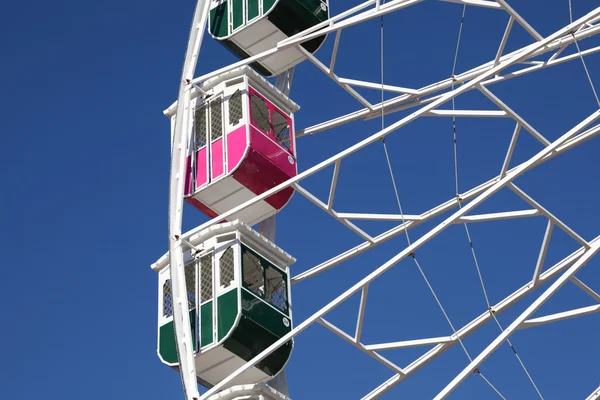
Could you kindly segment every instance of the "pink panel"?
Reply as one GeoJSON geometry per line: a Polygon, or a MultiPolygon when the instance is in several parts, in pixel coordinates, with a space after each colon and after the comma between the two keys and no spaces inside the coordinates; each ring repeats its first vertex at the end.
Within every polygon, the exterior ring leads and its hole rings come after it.
{"type": "Polygon", "coordinates": [[[207,164],[207,148],[205,147],[197,152],[197,165],[196,188],[197,188],[207,183],[208,179],[207,164]]]}
{"type": "Polygon", "coordinates": [[[251,148],[260,153],[264,156],[287,175],[291,177],[296,175],[296,163],[294,158],[278,144],[273,140],[254,127],[250,125],[250,138],[251,148]]]}
{"type": "Polygon", "coordinates": [[[213,180],[219,177],[223,174],[224,170],[223,147],[223,139],[221,138],[211,144],[211,156],[212,178],[213,180]]]}
{"type": "Polygon", "coordinates": [[[193,172],[191,167],[192,157],[188,156],[186,159],[185,181],[184,191],[186,195],[188,195],[192,193],[193,178],[193,172]]]}
{"type": "Polygon", "coordinates": [[[246,127],[245,125],[227,134],[227,160],[228,172],[232,172],[232,170],[236,168],[238,164],[241,160],[244,155],[247,146],[246,139],[246,127]]]}

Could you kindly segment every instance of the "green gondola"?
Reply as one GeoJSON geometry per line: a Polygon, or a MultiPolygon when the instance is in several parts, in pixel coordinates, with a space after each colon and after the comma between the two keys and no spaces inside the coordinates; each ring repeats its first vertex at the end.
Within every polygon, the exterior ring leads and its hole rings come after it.
{"type": "MultiPolygon", "coordinates": [[[[272,48],[279,42],[329,19],[329,11],[328,0],[214,0],[211,5],[209,17],[209,32],[216,39],[223,42],[225,46],[242,59],[250,57],[272,48]]],[[[305,54],[294,46],[251,64],[257,71],[267,77],[277,75],[300,63],[306,58],[305,54]]],[[[315,53],[325,40],[326,34],[302,43],[302,47],[310,53],[315,53]]]]}
{"type": "MultiPolygon", "coordinates": [[[[216,384],[274,343],[292,329],[292,316],[290,295],[289,267],[295,259],[246,225],[237,220],[212,227],[191,237],[190,242],[202,251],[188,252],[184,269],[198,383],[210,388],[216,384]]],[[[174,368],[178,367],[177,351],[173,325],[173,302],[167,253],[151,267],[159,273],[158,354],[162,362],[174,368]]],[[[231,382],[228,386],[269,381],[283,369],[291,354],[293,343],[291,339],[252,368],[231,382]]]]}

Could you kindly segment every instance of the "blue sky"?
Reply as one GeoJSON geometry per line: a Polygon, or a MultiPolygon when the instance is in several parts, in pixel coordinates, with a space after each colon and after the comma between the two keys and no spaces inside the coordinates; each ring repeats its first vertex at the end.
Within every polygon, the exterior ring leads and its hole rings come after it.
{"type": "MultiPolygon", "coordinates": [[[[169,158],[169,122],[161,112],[175,100],[194,3],[190,1],[64,2],[4,2],[0,7],[1,76],[0,108],[4,117],[0,146],[1,161],[0,234],[4,274],[0,300],[4,304],[0,398],[10,399],[182,399],[179,376],[156,358],[156,275],[149,267],[166,249],[169,158]]],[[[428,1],[385,17],[385,83],[417,88],[450,76],[462,6],[428,1]]],[[[597,354],[597,314],[517,333],[512,341],[546,399],[584,399],[600,382],[597,354]]],[[[418,214],[454,196],[452,121],[446,118],[428,118],[409,125],[386,139],[405,214],[418,214]]],[[[318,325],[299,335],[287,373],[292,398],[360,398],[393,374],[318,325]]],[[[371,286],[362,341],[372,343],[448,335],[452,333],[412,261],[406,259],[371,286]]],[[[489,87],[551,141],[598,108],[580,62],[575,61],[489,87]]],[[[519,178],[516,183],[589,241],[599,234],[597,173],[600,142],[597,138],[519,178]]],[[[491,302],[496,303],[531,278],[547,220],[539,218],[471,225],[471,234],[491,302]]],[[[455,327],[464,325],[486,308],[463,226],[452,226],[417,253],[420,262],[455,327]]],[[[297,194],[277,218],[277,244],[298,259],[291,271],[299,273],[361,242],[359,238],[297,194]]],[[[398,210],[380,142],[343,161],[335,207],[340,211],[393,213],[398,210]]],[[[465,191],[498,173],[515,124],[510,120],[457,120],[460,191],[465,191]]],[[[406,246],[405,238],[401,236],[292,289],[295,323],[300,322],[406,246]]],[[[315,68],[305,62],[297,68],[291,96],[302,108],[295,116],[298,129],[359,109],[360,105],[315,68]]],[[[501,11],[468,7],[457,71],[464,71],[493,58],[509,17],[501,11]]],[[[343,32],[336,72],[347,78],[379,81],[379,19],[343,32]]],[[[457,345],[382,398],[429,399],[442,389],[468,362],[457,345]]],[[[361,121],[298,140],[298,167],[303,170],[377,131],[381,121],[361,121]]],[[[482,371],[508,399],[534,399],[535,392],[506,344],[483,364],[482,371]]],[[[568,0],[514,0],[509,3],[545,37],[569,22],[568,0]]],[[[536,316],[594,304],[591,298],[569,283],[536,316]]],[[[218,42],[206,37],[197,74],[206,73],[236,60],[218,42]]],[[[482,380],[473,375],[449,398],[458,399],[499,399],[482,380]]],[[[555,228],[545,266],[550,266],[579,247],[570,237],[555,228]]],[[[484,213],[529,208],[506,189],[475,210],[484,213]]],[[[326,318],[352,333],[359,299],[354,297],[326,318]]],[[[464,342],[474,356],[500,332],[490,323],[464,342]]],[[[542,147],[522,130],[512,164],[523,162],[542,147]]],[[[330,183],[330,172],[322,172],[301,183],[324,200],[330,183]]],[[[599,260],[594,258],[578,276],[596,290],[600,290],[599,260]]],[[[490,108],[490,103],[474,92],[457,99],[457,108],[490,108]]],[[[383,353],[404,367],[428,348],[383,353]]],[[[530,37],[516,25],[506,48],[508,52],[529,43],[530,37]]],[[[505,327],[533,300],[530,296],[499,317],[505,327]]],[[[573,0],[574,19],[598,6],[595,0],[573,0]]],[[[600,88],[600,54],[585,58],[590,72],[600,88]]],[[[187,230],[208,219],[187,207],[184,225],[187,230]]],[[[360,1],[331,1],[332,14],[344,11],[360,1]]],[[[391,227],[389,223],[358,224],[373,235],[391,227]]],[[[441,218],[410,231],[412,241],[440,222],[441,218]]],[[[334,35],[316,55],[327,63],[334,35]]],[[[394,122],[407,113],[386,116],[386,123],[394,122]]],[[[381,93],[360,91],[374,102],[381,93]]],[[[582,49],[599,44],[593,38],[582,49]]]]}

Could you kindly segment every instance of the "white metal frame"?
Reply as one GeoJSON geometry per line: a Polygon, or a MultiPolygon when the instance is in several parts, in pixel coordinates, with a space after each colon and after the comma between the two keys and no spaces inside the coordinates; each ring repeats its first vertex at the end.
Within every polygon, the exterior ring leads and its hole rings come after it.
{"type": "MultiPolygon", "coordinates": [[[[180,236],[181,210],[170,219],[171,227],[171,265],[182,274],[183,267],[179,260],[183,240],[290,186],[310,201],[364,239],[363,243],[291,279],[292,285],[312,277],[460,205],[456,211],[392,258],[295,327],[292,331],[200,397],[205,399],[215,394],[225,385],[311,325],[317,322],[394,371],[394,376],[366,395],[365,399],[377,398],[483,325],[495,315],[501,313],[533,290],[555,278],[553,283],[483,351],[438,394],[436,399],[443,399],[453,390],[516,330],[522,329],[600,311],[597,305],[532,319],[531,315],[568,281],[573,282],[599,303],[600,296],[574,276],[600,249],[600,236],[588,242],[512,182],[522,174],[600,134],[600,110],[594,112],[559,138],[551,142],[488,89],[489,85],[595,53],[600,51],[600,45],[569,56],[560,56],[567,46],[600,33],[600,7],[544,38],[536,31],[504,0],[443,0],[449,2],[501,10],[509,15],[508,23],[494,60],[439,82],[417,89],[378,84],[340,77],[333,73],[342,29],[417,4],[423,0],[393,0],[383,3],[378,0],[368,0],[357,6],[307,30],[282,41],[274,48],[195,79],[188,78],[184,68],[184,76],[192,85],[183,85],[177,105],[178,123],[189,101],[200,93],[193,86],[231,70],[264,58],[293,46],[303,52],[308,60],[357,100],[364,108],[357,111],[319,124],[296,133],[296,137],[320,132],[359,119],[368,119],[414,107],[421,108],[389,126],[255,198],[180,236]],[[542,216],[549,220],[536,265],[532,269],[532,279],[522,287],[458,330],[451,336],[419,339],[393,343],[364,344],[360,342],[369,284],[453,224],[542,216]],[[497,176],[419,215],[397,215],[343,213],[333,210],[338,175],[344,158],[381,139],[417,119],[424,116],[455,117],[513,118],[516,125],[506,156],[497,176]],[[468,213],[506,186],[526,201],[533,208],[508,212],[478,215],[468,213]],[[555,227],[560,228],[582,245],[580,249],[545,271],[541,273],[549,239],[555,227]],[[325,315],[359,291],[361,295],[355,333],[351,336],[324,319],[325,315]],[[497,105],[498,110],[443,110],[438,107],[475,88],[497,105]],[[543,144],[544,148],[528,160],[510,169],[510,163],[517,139],[522,128],[543,144]],[[324,202],[298,184],[304,179],[332,165],[334,169],[328,201],[324,202]],[[433,348],[407,366],[400,367],[379,355],[377,350],[428,345],[434,344],[433,348]],[[299,45],[303,42],[330,32],[336,32],[331,64],[327,66],[299,45]],[[534,43],[504,55],[504,48],[515,22],[521,25],[534,39],[534,43]],[[373,238],[352,223],[352,220],[398,220],[401,224],[373,238]],[[371,104],[354,90],[353,86],[395,92],[401,95],[378,104],[371,104]],[[544,62],[530,60],[551,53],[544,62]],[[520,66],[511,73],[503,73],[510,66],[520,66]]],[[[182,362],[190,355],[185,345],[186,326],[180,322],[176,327],[182,362]]],[[[172,171],[171,182],[171,204],[180,204],[175,187],[183,184],[172,171]]],[[[185,127],[177,123],[174,144],[186,133],[185,127]]],[[[192,370],[187,368],[183,375],[190,378],[192,370]]],[[[175,166],[177,149],[174,145],[173,157],[175,166]]],[[[599,398],[597,389],[589,398],[599,398]]]]}

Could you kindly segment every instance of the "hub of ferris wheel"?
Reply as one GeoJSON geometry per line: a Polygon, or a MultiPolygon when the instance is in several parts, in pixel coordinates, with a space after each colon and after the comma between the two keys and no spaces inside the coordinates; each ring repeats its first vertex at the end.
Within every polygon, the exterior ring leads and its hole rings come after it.
{"type": "MultiPolygon", "coordinates": [[[[294,190],[290,186],[234,214],[219,224],[190,236],[177,251],[181,253],[180,273],[186,287],[179,286],[171,264],[173,249],[152,265],[158,276],[159,299],[158,326],[158,356],[163,363],[181,372],[185,389],[190,370],[194,372],[195,382],[210,389],[291,331],[293,327],[290,286],[290,266],[296,259],[274,244],[274,216],[291,200],[294,190]],[[193,364],[182,369],[182,343],[193,353],[193,364]],[[189,331],[176,324],[177,306],[189,321],[189,331]]],[[[184,118],[177,121],[178,108],[172,107],[164,113],[172,120],[173,158],[179,150],[185,156],[182,169],[175,172],[185,201],[212,219],[298,175],[294,115],[301,108],[288,97],[295,66],[307,57],[295,46],[245,66],[224,73],[188,89],[191,94],[178,100],[187,102],[184,118]],[[268,81],[267,77],[277,77],[275,86],[268,81]],[[177,122],[186,127],[177,132],[177,122]]],[[[317,0],[225,0],[198,3],[193,27],[208,25],[208,32],[242,60],[278,45],[280,41],[329,19],[328,1],[317,0]]],[[[287,399],[287,386],[283,370],[292,353],[294,340],[290,340],[232,381],[210,399],[236,399],[255,394],[265,399],[287,399]]],[[[311,53],[316,52],[326,38],[325,34],[303,43],[302,48],[311,53]]],[[[191,35],[189,47],[198,47],[203,34],[191,35]]],[[[197,398],[192,390],[188,381],[187,399],[197,398]]],[[[189,48],[186,62],[191,62],[189,48]]]]}

